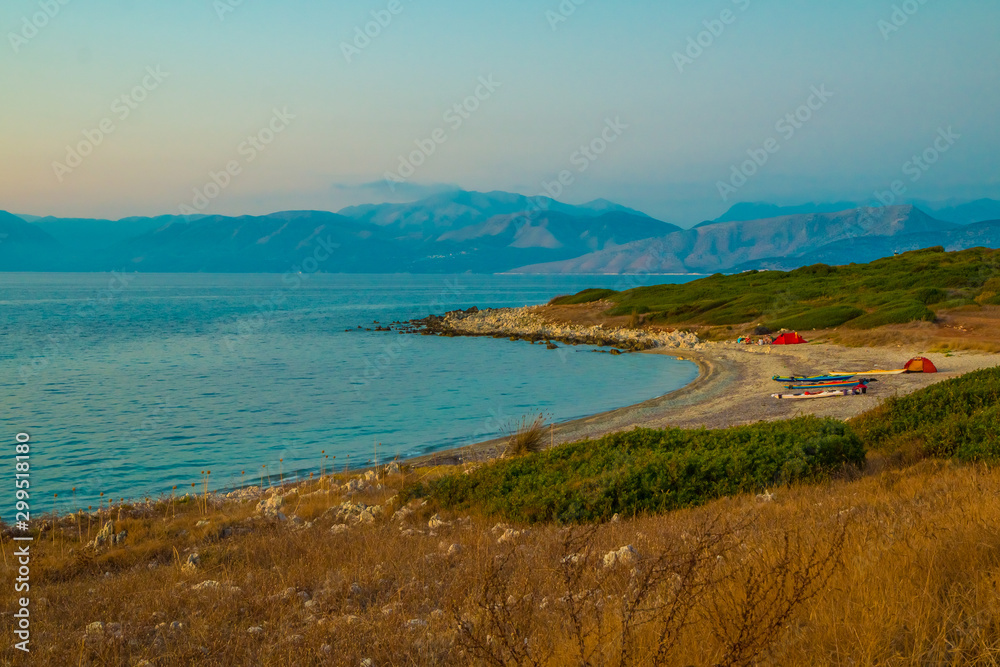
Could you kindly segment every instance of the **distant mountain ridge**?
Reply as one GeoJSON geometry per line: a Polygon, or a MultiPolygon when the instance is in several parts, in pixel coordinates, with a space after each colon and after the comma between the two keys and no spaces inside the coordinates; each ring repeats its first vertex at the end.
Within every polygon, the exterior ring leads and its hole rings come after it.
{"type": "Polygon", "coordinates": [[[869,236],[830,243],[816,250],[791,257],[776,257],[750,262],[732,267],[736,271],[754,269],[791,270],[800,266],[822,263],[832,265],[839,265],[851,263],[864,263],[896,254],[940,245],[948,251],[969,249],[975,247],[1000,248],[1000,219],[961,225],[945,231],[927,231],[901,234],[889,237],[869,236]]]}
{"type": "Polygon", "coordinates": [[[979,245],[1000,246],[1000,225],[994,221],[966,223],[1000,206],[992,200],[940,205],[959,225],[912,206],[841,209],[845,202],[784,207],[763,203],[736,204],[720,218],[687,230],[604,199],[573,206],[553,199],[502,192],[449,191],[413,202],[348,207],[337,213],[321,211],[286,211],[268,215],[232,217],[219,215],[136,217],[117,221],[24,216],[31,220],[0,212],[0,270],[49,271],[242,272],[283,272],[304,270],[310,271],[376,273],[705,273],[763,268],[793,268],[807,263],[867,261],[896,252],[936,245],[957,249],[979,245]],[[775,216],[743,219],[764,213],[780,213],[775,216]]]}
{"type": "Polygon", "coordinates": [[[696,226],[705,226],[721,222],[729,222],[748,221],[794,215],[838,212],[858,208],[858,204],[851,202],[837,202],[833,203],[819,204],[811,203],[793,206],[782,206],[766,203],[739,203],[734,205],[724,214],[715,220],[703,222],[696,226]]]}
{"type": "Polygon", "coordinates": [[[1000,201],[985,198],[963,204],[943,206],[933,206],[927,208],[933,216],[939,219],[960,224],[969,224],[1000,219],[1000,201]]]}
{"type": "Polygon", "coordinates": [[[11,237],[20,245],[27,230],[37,232],[36,243],[45,239],[55,244],[50,252],[35,255],[27,264],[31,270],[64,271],[104,271],[123,268],[149,272],[282,272],[300,269],[304,258],[315,252],[325,258],[315,269],[330,272],[416,272],[420,273],[501,272],[527,264],[568,259],[590,252],[676,231],[680,228],[603,199],[577,206],[542,197],[532,198],[504,192],[479,193],[463,191],[437,194],[417,202],[351,207],[337,213],[318,211],[289,211],[260,216],[167,216],[113,220],[37,218],[31,223],[10,215],[11,237]]]}
{"type": "Polygon", "coordinates": [[[892,237],[905,234],[924,233],[931,235],[952,229],[955,225],[934,219],[912,206],[897,206],[874,209],[855,209],[833,213],[802,214],[750,221],[722,222],[680,231],[661,238],[641,240],[619,247],[596,252],[568,261],[521,267],[515,273],[711,273],[753,267],[754,263],[778,257],[793,258],[813,252],[832,243],[868,237],[892,237]]]}

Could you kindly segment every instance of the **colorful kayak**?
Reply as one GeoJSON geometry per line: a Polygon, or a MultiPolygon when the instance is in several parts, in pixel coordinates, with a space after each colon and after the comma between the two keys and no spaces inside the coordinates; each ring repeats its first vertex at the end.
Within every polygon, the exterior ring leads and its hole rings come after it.
{"type": "Polygon", "coordinates": [[[902,374],[907,371],[904,369],[899,369],[897,370],[872,370],[861,372],[852,373],[851,375],[891,375],[902,374]]]}
{"type": "Polygon", "coordinates": [[[865,385],[874,380],[868,379],[860,379],[858,380],[851,380],[832,382],[825,382],[794,384],[787,384],[784,388],[795,390],[821,390],[836,389],[851,388],[861,384],[865,385]]]}
{"type": "Polygon", "coordinates": [[[853,388],[812,392],[806,392],[799,394],[772,394],[772,398],[783,399],[792,399],[796,400],[807,399],[814,399],[832,397],[852,396],[866,393],[866,385],[860,384],[853,388]]]}
{"type": "Polygon", "coordinates": [[[782,383],[825,382],[832,382],[845,381],[854,377],[854,374],[833,374],[831,375],[805,376],[791,376],[785,377],[776,375],[771,378],[774,380],[782,383]]]}

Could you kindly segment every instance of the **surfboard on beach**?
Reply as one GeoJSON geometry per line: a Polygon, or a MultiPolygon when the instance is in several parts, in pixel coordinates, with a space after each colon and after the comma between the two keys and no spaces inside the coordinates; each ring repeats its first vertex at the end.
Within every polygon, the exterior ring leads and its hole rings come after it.
{"type": "Polygon", "coordinates": [[[864,384],[860,384],[855,387],[847,389],[828,390],[815,392],[794,393],[784,394],[779,393],[771,395],[773,398],[799,400],[849,396],[853,396],[866,393],[867,388],[864,384]]]}

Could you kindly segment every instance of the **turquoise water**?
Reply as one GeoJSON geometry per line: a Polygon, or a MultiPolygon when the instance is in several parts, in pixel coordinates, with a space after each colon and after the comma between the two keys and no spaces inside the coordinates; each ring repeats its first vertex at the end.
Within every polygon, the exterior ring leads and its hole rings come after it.
{"type": "MultiPolygon", "coordinates": [[[[695,365],[660,356],[598,354],[583,346],[548,350],[543,346],[485,338],[443,338],[362,331],[357,328],[461,308],[524,306],[589,287],[627,288],[639,284],[685,281],[686,277],[487,276],[207,275],[0,274],[0,430],[13,480],[15,434],[31,434],[32,510],[68,510],[95,504],[100,495],[134,498],[185,490],[208,469],[212,488],[258,481],[262,471],[292,477],[325,468],[363,467],[374,458],[407,457],[493,438],[511,421],[540,413],[559,422],[639,402],[682,387],[698,375],[695,365]]],[[[0,494],[3,519],[12,519],[13,481],[0,494]]]]}

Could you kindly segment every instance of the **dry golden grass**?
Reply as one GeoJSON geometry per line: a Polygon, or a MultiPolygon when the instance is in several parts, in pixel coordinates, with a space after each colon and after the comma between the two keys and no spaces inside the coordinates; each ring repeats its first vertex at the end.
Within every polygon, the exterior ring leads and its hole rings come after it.
{"type": "Polygon", "coordinates": [[[523,417],[518,421],[513,421],[503,428],[508,439],[503,453],[503,457],[519,456],[540,451],[544,448],[546,432],[544,414],[539,414],[529,422],[527,417],[523,417]]]}
{"type": "MultiPolygon", "coordinates": [[[[865,476],[773,491],[774,496],[723,499],[701,508],[574,529],[554,527],[496,527],[497,518],[442,516],[431,530],[432,507],[417,507],[403,520],[386,515],[333,534],[334,509],[350,497],[323,493],[332,480],[305,484],[281,509],[304,523],[260,517],[253,502],[198,505],[192,501],[125,510],[114,529],[129,531],[125,544],[97,554],[84,547],[88,526],[69,516],[32,546],[32,664],[43,665],[261,665],[342,665],[507,664],[578,665],[627,665],[996,664],[1000,648],[1000,472],[928,460],[900,470],[873,459],[865,476]],[[615,567],[604,567],[604,555],[630,544],[637,552],[615,567]],[[195,550],[202,559],[197,570],[184,570],[180,564],[195,550]],[[206,579],[219,582],[219,588],[193,590],[206,579]],[[87,625],[103,621],[105,629],[87,634],[87,625]]],[[[396,474],[378,491],[353,495],[353,502],[382,506],[405,479],[396,474]]],[[[3,661],[15,661],[10,623],[3,624],[3,661]]],[[[5,578],[12,582],[12,542],[4,538],[5,578]]],[[[4,591],[3,609],[14,609],[12,585],[4,591]]]]}

